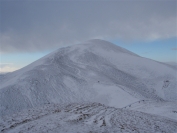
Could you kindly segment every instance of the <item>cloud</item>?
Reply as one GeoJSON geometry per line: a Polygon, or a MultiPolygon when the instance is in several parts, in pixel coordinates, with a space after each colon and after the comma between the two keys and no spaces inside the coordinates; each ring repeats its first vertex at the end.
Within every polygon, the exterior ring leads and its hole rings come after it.
{"type": "Polygon", "coordinates": [[[11,72],[16,70],[19,69],[15,67],[14,68],[13,63],[1,63],[0,66],[0,73],[1,73],[11,72]]]}
{"type": "Polygon", "coordinates": [[[172,50],[177,50],[177,48],[172,48],[172,50]]]}
{"type": "Polygon", "coordinates": [[[176,1],[106,1],[39,1],[11,2],[7,2],[3,1],[5,2],[1,2],[1,17],[0,48],[0,52],[19,52],[40,51],[48,49],[53,49],[61,46],[68,45],[96,38],[108,40],[115,39],[120,39],[125,41],[138,40],[148,41],[149,40],[164,39],[173,37],[177,37],[176,29],[175,29],[177,21],[176,12],[176,1]]]}

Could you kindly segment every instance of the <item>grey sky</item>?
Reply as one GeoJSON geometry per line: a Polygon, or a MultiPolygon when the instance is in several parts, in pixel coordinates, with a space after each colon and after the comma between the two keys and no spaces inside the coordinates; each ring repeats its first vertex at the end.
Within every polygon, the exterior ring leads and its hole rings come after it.
{"type": "Polygon", "coordinates": [[[174,0],[162,1],[158,0],[154,1],[1,1],[0,6],[0,52],[19,52],[40,51],[50,49],[64,45],[76,43],[95,38],[110,40],[120,39],[125,41],[140,40],[144,41],[158,39],[164,39],[173,37],[177,37],[177,2],[174,0]]]}

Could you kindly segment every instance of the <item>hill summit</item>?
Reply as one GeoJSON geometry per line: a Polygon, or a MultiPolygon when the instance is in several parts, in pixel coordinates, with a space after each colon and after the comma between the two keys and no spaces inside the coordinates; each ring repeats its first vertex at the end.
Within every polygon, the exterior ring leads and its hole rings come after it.
{"type": "Polygon", "coordinates": [[[114,107],[123,108],[127,106],[130,106],[134,103],[144,100],[160,101],[161,102],[177,101],[177,90],[176,73],[177,69],[173,68],[168,65],[142,57],[125,49],[115,45],[109,42],[97,39],[90,40],[83,43],[62,48],[55,51],[25,67],[17,71],[0,76],[0,116],[12,114],[19,111],[49,104],[63,104],[76,103],[95,102],[114,107]]]}

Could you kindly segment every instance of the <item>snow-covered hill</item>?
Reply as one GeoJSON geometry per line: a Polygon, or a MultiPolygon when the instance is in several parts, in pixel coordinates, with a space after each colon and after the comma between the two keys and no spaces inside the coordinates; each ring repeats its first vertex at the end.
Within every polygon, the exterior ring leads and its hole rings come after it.
{"type": "Polygon", "coordinates": [[[177,122],[173,120],[164,118],[159,116],[151,115],[144,113],[122,109],[112,108],[114,107],[108,107],[104,105],[95,103],[88,103],[86,104],[71,104],[67,106],[59,105],[48,105],[42,108],[35,109],[31,109],[8,117],[4,117],[0,122],[0,132],[5,133],[15,133],[19,132],[32,133],[39,133],[43,132],[54,133],[58,132],[65,133],[116,133],[173,133],[177,133],[177,122]]]}
{"type": "Polygon", "coordinates": [[[23,68],[14,72],[5,74],[0,76],[0,116],[9,115],[23,110],[41,106],[51,103],[56,104],[68,104],[74,102],[96,102],[104,104],[108,106],[122,108],[142,100],[162,101],[177,101],[177,69],[165,64],[141,57],[127,50],[106,41],[95,39],[96,40],[91,40],[84,43],[59,49],[23,68]]]}

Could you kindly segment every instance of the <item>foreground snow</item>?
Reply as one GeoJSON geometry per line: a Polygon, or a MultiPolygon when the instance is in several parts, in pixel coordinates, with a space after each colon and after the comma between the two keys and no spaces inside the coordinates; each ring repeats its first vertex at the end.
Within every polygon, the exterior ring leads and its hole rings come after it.
{"type": "Polygon", "coordinates": [[[64,133],[109,133],[115,132],[118,133],[159,133],[177,133],[177,121],[173,121],[172,119],[167,119],[163,117],[148,114],[135,111],[132,111],[124,109],[120,109],[106,106],[101,104],[95,103],[88,103],[86,104],[70,104],[66,106],[62,105],[47,105],[41,108],[32,109],[18,113],[8,117],[3,117],[0,123],[0,131],[3,133],[15,133],[19,132],[32,133],[46,132],[53,133],[59,132],[64,133]]]}

